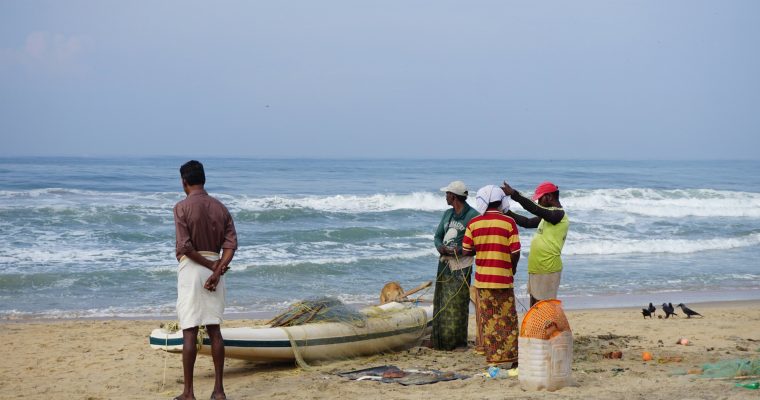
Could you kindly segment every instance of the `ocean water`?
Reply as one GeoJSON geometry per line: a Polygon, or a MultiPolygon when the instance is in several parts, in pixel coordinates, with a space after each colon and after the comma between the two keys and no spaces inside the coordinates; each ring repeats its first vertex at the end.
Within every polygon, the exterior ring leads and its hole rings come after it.
{"type": "MultiPolygon", "coordinates": [[[[528,195],[539,181],[550,180],[558,184],[571,224],[563,255],[565,267],[559,296],[568,307],[602,307],[721,300],[760,299],[760,161],[603,161],[435,160],[277,160],[214,158],[201,160],[207,169],[207,190],[226,204],[235,219],[240,245],[228,276],[228,314],[264,315],[278,313],[294,301],[326,294],[354,305],[376,303],[383,283],[396,280],[407,290],[435,277],[437,258],[432,235],[447,204],[439,188],[456,179],[464,180],[472,192],[484,184],[497,184],[504,180],[528,195]]],[[[176,268],[172,206],[183,197],[178,170],[185,158],[0,158],[0,319],[103,317],[174,317],[176,293],[176,268]]],[[[517,294],[524,297],[527,255],[533,230],[520,230],[524,258],[517,270],[517,294]]],[[[513,211],[525,212],[513,202],[513,211]]]]}

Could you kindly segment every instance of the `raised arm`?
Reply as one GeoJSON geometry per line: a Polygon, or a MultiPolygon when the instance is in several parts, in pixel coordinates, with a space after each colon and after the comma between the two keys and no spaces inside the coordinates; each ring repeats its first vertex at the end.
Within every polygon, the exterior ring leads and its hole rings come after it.
{"type": "Polygon", "coordinates": [[[540,222],[541,218],[539,217],[525,217],[510,210],[506,212],[506,215],[512,217],[515,221],[520,227],[529,228],[537,228],[540,222]]]}
{"type": "Polygon", "coordinates": [[[552,224],[557,224],[564,218],[565,212],[560,208],[546,208],[541,206],[529,199],[525,197],[520,193],[512,188],[504,181],[502,188],[505,194],[509,195],[511,199],[519,203],[525,210],[538,217],[539,218],[527,218],[514,213],[506,214],[515,219],[519,226],[530,228],[536,228],[541,218],[552,224]]]}

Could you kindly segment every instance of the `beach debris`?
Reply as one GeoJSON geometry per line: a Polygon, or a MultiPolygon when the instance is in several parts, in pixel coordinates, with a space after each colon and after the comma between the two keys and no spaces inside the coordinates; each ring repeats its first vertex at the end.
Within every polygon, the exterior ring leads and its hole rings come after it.
{"type": "Polygon", "coordinates": [[[465,379],[469,377],[452,372],[447,372],[430,369],[425,370],[411,369],[401,369],[396,366],[390,365],[382,366],[344,372],[338,372],[337,375],[349,379],[359,381],[370,380],[385,383],[397,383],[405,386],[410,385],[415,385],[430,384],[442,381],[448,381],[458,379],[465,379]]]}
{"type": "Polygon", "coordinates": [[[689,339],[685,338],[682,337],[681,339],[680,337],[676,343],[677,344],[683,345],[687,346],[691,344],[690,343],[689,339]]]}
{"type": "Polygon", "coordinates": [[[398,369],[391,369],[382,373],[382,378],[402,378],[408,375],[407,374],[407,373],[402,370],[398,369]]]}
{"type": "Polygon", "coordinates": [[[741,384],[737,383],[736,386],[739,387],[743,387],[743,388],[755,390],[760,389],[760,382],[757,382],[756,380],[756,382],[744,384],[741,384]]]}
{"type": "Polygon", "coordinates": [[[652,354],[649,352],[645,351],[643,352],[642,353],[642,360],[646,362],[649,361],[651,361],[653,358],[652,354]]]}
{"type": "Polygon", "coordinates": [[[673,363],[683,362],[683,357],[679,356],[670,356],[668,357],[662,357],[658,358],[657,362],[658,364],[673,363]]]}
{"type": "Polygon", "coordinates": [[[687,372],[687,374],[694,375],[701,375],[703,372],[704,371],[700,368],[696,368],[694,369],[689,369],[687,372]]]}
{"type": "Polygon", "coordinates": [[[685,305],[683,303],[679,303],[676,307],[680,307],[683,313],[687,315],[687,318],[691,318],[691,316],[698,316],[703,317],[701,314],[689,308],[685,305]]]}
{"type": "Polygon", "coordinates": [[[610,370],[613,374],[613,376],[616,376],[620,374],[620,373],[624,373],[626,371],[630,369],[628,368],[613,368],[610,370]]]}
{"type": "Polygon", "coordinates": [[[496,366],[490,366],[487,370],[485,376],[490,378],[503,379],[518,376],[518,368],[507,369],[503,369],[496,366]]]}
{"type": "Polygon", "coordinates": [[[672,315],[677,316],[679,315],[674,312],[674,306],[673,308],[672,303],[662,303],[662,308],[665,313],[665,319],[667,319],[672,315]]]}
{"type": "Polygon", "coordinates": [[[603,357],[609,359],[622,359],[623,353],[620,351],[613,351],[603,354],[603,357]]]}

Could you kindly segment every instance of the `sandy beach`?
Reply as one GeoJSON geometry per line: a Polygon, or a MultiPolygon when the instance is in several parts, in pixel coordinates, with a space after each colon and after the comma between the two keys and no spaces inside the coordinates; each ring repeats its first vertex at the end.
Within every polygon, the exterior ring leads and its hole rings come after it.
{"type": "MultiPolygon", "coordinates": [[[[262,365],[231,359],[226,360],[225,387],[230,399],[276,398],[330,399],[335,398],[394,399],[443,398],[488,399],[514,398],[523,399],[564,398],[575,399],[645,398],[650,399],[758,399],[760,392],[735,386],[736,381],[708,379],[693,373],[705,364],[723,360],[760,358],[760,301],[689,304],[705,318],[643,319],[639,308],[566,311],[574,336],[573,375],[578,385],[553,392],[522,391],[517,378],[495,379],[479,376],[488,368],[483,358],[470,351],[444,352],[418,347],[396,353],[321,363],[305,370],[290,364],[262,365]],[[348,380],[335,373],[392,364],[401,368],[426,368],[455,372],[470,378],[419,386],[348,380]],[[621,350],[622,359],[606,359],[603,354],[621,350]],[[653,361],[642,362],[643,351],[652,353],[653,361]],[[683,336],[691,341],[687,347],[676,343],[683,336]]],[[[0,388],[3,398],[142,399],[168,399],[182,392],[182,372],[180,356],[149,349],[148,333],[162,321],[154,320],[66,320],[62,321],[7,322],[0,323],[7,349],[0,364],[0,388]]],[[[196,396],[207,399],[214,383],[211,357],[199,356],[196,368],[196,396]]],[[[251,326],[262,321],[228,320],[224,326],[251,326]]],[[[759,381],[758,376],[743,383],[759,381]]]]}

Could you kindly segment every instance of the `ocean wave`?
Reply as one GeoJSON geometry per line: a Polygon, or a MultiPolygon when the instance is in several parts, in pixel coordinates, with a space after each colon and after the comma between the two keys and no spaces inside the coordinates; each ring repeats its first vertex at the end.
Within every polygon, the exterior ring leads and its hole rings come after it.
{"type": "Polygon", "coordinates": [[[0,320],[17,321],[31,319],[31,320],[42,319],[68,319],[91,318],[150,318],[163,317],[172,320],[176,319],[176,301],[172,301],[161,305],[149,306],[136,306],[114,307],[79,309],[47,309],[36,311],[24,311],[16,309],[0,309],[0,320]]]}
{"type": "Polygon", "coordinates": [[[255,211],[301,209],[309,209],[323,212],[346,213],[367,213],[386,212],[400,210],[439,211],[444,210],[448,207],[440,193],[422,192],[415,192],[408,194],[390,194],[356,195],[340,194],[329,196],[273,196],[254,198],[233,198],[227,205],[232,209],[255,211]]]}
{"type": "Polygon", "coordinates": [[[672,189],[628,188],[619,189],[570,190],[562,194],[562,202],[569,213],[576,212],[612,212],[662,218],[709,217],[760,218],[760,193],[706,189],[672,189]]]}
{"type": "MultiPolygon", "coordinates": [[[[0,320],[11,321],[46,319],[114,318],[164,318],[172,321],[176,319],[176,300],[172,299],[159,304],[145,305],[95,307],[82,309],[65,309],[55,308],[32,311],[13,309],[0,309],[0,320]]],[[[294,303],[310,298],[322,297],[314,293],[313,295],[304,297],[294,297],[288,300],[270,301],[263,299],[256,299],[243,305],[229,305],[224,309],[224,314],[247,313],[255,312],[274,315],[284,311],[294,303]]],[[[374,304],[377,300],[378,295],[369,293],[359,294],[338,293],[328,294],[328,296],[336,298],[345,304],[359,306],[374,304]]]]}
{"type": "Polygon", "coordinates": [[[170,201],[178,201],[185,196],[180,192],[144,192],[136,191],[132,192],[104,191],[65,188],[41,188],[20,191],[0,190],[0,200],[24,199],[45,200],[72,200],[81,199],[120,200],[130,203],[136,200],[145,200],[161,202],[170,201]]]}
{"type": "MultiPolygon", "coordinates": [[[[620,189],[567,190],[562,192],[562,203],[570,213],[609,212],[662,218],[697,217],[715,217],[760,218],[760,193],[709,189],[682,189],[626,188],[620,189]]],[[[390,212],[404,210],[431,212],[440,212],[448,208],[440,192],[413,192],[409,193],[306,195],[270,195],[260,196],[220,194],[210,193],[224,202],[233,213],[240,213],[243,218],[251,220],[271,220],[301,218],[309,218],[308,210],[324,213],[344,213],[353,214],[390,212]]],[[[50,213],[120,213],[150,216],[170,215],[174,204],[184,197],[179,192],[108,192],[74,189],[49,188],[24,191],[0,191],[0,210],[41,210],[50,213]]],[[[513,201],[512,208],[519,211],[523,208],[513,201]]]]}
{"type": "MultiPolygon", "coordinates": [[[[760,193],[706,189],[674,189],[627,188],[621,189],[570,190],[563,192],[562,201],[568,212],[610,212],[657,217],[685,217],[689,216],[708,217],[741,217],[760,218],[760,193]]],[[[404,194],[386,194],[356,195],[342,194],[326,196],[267,196],[261,197],[231,196],[226,199],[229,208],[237,211],[260,212],[290,210],[314,210],[327,213],[373,213],[406,210],[429,212],[439,212],[448,208],[440,193],[434,192],[415,192],[404,194]]],[[[524,210],[518,203],[511,201],[511,207],[518,211],[524,210]]]]}
{"type": "Polygon", "coordinates": [[[685,254],[709,251],[726,250],[760,245],[760,233],[754,233],[743,237],[685,240],[687,239],[667,239],[663,238],[651,239],[623,239],[617,240],[589,239],[573,239],[569,237],[563,250],[563,254],[570,255],[610,255],[660,253],[685,254]]]}
{"type": "Polygon", "coordinates": [[[433,246],[415,247],[408,243],[358,244],[349,244],[333,242],[317,242],[286,245],[282,247],[272,247],[264,245],[249,246],[241,247],[237,252],[256,256],[238,259],[238,264],[248,265],[246,268],[307,266],[365,263],[372,261],[410,260],[428,257],[435,257],[437,253],[433,246]]]}
{"type": "Polygon", "coordinates": [[[127,271],[139,265],[149,271],[167,271],[176,268],[173,243],[153,245],[138,249],[91,248],[63,247],[53,245],[33,248],[13,247],[0,249],[0,274],[27,274],[53,272],[77,273],[99,271],[127,271]]]}
{"type": "MultiPolygon", "coordinates": [[[[408,238],[397,238],[381,242],[346,242],[345,238],[316,241],[284,241],[276,243],[244,244],[238,248],[232,268],[295,267],[308,269],[317,266],[348,265],[367,265],[392,261],[435,260],[437,254],[428,235],[418,235],[413,241],[408,238]]],[[[22,247],[11,247],[0,250],[0,274],[25,274],[47,272],[123,271],[138,267],[150,272],[170,272],[176,268],[173,242],[163,241],[130,249],[108,248],[83,248],[55,246],[30,248],[22,247]]],[[[616,255],[661,253],[678,254],[692,254],[708,251],[718,251],[760,246],[760,233],[753,233],[742,237],[701,239],[674,239],[662,238],[640,239],[630,238],[608,239],[571,232],[563,250],[563,255],[570,256],[616,255]]],[[[524,253],[529,253],[531,236],[525,234],[522,239],[524,253]]]]}

